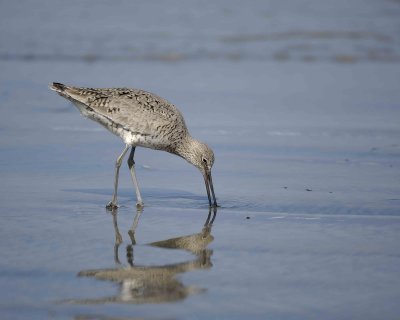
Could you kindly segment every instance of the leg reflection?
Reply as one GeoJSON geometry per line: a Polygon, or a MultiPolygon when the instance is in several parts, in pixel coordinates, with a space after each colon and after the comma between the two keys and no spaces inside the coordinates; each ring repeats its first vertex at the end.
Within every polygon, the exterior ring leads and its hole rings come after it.
{"type": "Polygon", "coordinates": [[[114,259],[115,263],[120,264],[122,264],[121,263],[118,256],[118,250],[121,243],[123,242],[122,237],[122,236],[119,231],[117,219],[118,210],[117,208],[113,208],[112,212],[111,212],[113,220],[113,224],[115,236],[114,253],[114,259]]]}
{"type": "Polygon", "coordinates": [[[143,211],[143,208],[137,208],[137,212],[134,218],[134,220],[132,225],[128,232],[128,234],[131,240],[132,245],[135,245],[136,243],[135,235],[136,229],[137,228],[140,217],[143,211]]]}
{"type": "MultiPolygon", "coordinates": [[[[119,259],[119,247],[122,242],[123,242],[121,233],[120,232],[118,226],[117,216],[118,214],[118,209],[114,208],[111,213],[113,218],[113,224],[115,236],[114,253],[114,259],[115,263],[120,264],[121,264],[120,260],[119,259]]],[[[138,225],[139,219],[142,213],[142,208],[138,208],[132,225],[128,232],[128,234],[131,240],[131,245],[127,247],[127,251],[132,252],[131,253],[130,256],[131,258],[127,260],[129,264],[133,265],[133,249],[132,245],[136,244],[135,236],[135,232],[138,225]]],[[[128,252],[127,253],[128,256],[128,252]]]]}

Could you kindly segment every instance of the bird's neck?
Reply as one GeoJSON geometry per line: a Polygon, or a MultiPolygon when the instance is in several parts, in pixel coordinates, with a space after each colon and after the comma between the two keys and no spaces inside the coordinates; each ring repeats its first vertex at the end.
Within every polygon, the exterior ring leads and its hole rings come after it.
{"type": "Polygon", "coordinates": [[[191,164],[196,166],[196,157],[197,151],[199,147],[202,143],[199,141],[193,138],[188,134],[181,140],[181,141],[177,146],[174,153],[183,158],[191,164]]]}

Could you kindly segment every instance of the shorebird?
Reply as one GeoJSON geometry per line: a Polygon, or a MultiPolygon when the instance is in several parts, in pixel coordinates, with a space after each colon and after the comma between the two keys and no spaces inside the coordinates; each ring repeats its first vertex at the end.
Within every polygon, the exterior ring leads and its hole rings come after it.
{"type": "Polygon", "coordinates": [[[50,85],[50,89],[54,90],[61,96],[71,101],[78,109],[82,115],[97,122],[116,135],[122,138],[125,144],[123,151],[117,158],[115,166],[114,191],[111,201],[107,204],[106,208],[112,210],[118,207],[117,202],[117,196],[119,171],[123,158],[131,147],[128,163],[137,198],[137,207],[143,207],[143,202],[140,192],[135,170],[134,154],[137,146],[166,151],[173,154],[180,156],[199,169],[204,179],[210,208],[217,205],[211,174],[211,170],[214,163],[214,153],[206,144],[191,137],[185,123],[183,116],[175,106],[164,99],[144,90],[129,88],[90,88],[69,86],[55,82],[50,85]]]}

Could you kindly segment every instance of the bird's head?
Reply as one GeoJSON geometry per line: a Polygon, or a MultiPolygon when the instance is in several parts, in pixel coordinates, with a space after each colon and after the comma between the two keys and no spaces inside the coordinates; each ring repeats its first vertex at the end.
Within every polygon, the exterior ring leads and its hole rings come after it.
{"type": "Polygon", "coordinates": [[[211,174],[211,170],[213,166],[215,158],[212,149],[205,144],[201,142],[190,137],[177,149],[177,154],[184,158],[190,163],[199,169],[202,174],[204,178],[205,183],[210,205],[217,206],[216,198],[214,192],[213,184],[211,174]],[[211,194],[213,198],[213,205],[211,199],[211,194]]]}
{"type": "Polygon", "coordinates": [[[193,149],[193,154],[191,163],[199,169],[203,175],[206,174],[211,173],[211,170],[214,163],[215,157],[214,159],[214,154],[211,148],[209,147],[204,143],[197,141],[193,149]]]}

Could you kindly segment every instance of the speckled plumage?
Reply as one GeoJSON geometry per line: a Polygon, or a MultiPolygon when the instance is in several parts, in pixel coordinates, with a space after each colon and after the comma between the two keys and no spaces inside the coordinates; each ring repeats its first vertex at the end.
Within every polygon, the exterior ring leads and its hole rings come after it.
{"type": "Polygon", "coordinates": [[[119,135],[124,141],[127,144],[155,149],[164,150],[174,153],[176,147],[179,143],[188,133],[184,120],[177,108],[164,99],[148,92],[142,90],[123,88],[119,88],[97,89],[89,88],[67,87],[64,91],[68,99],[81,104],[80,111],[86,116],[98,122],[115,134],[119,135]]]}
{"type": "MultiPolygon", "coordinates": [[[[121,161],[127,150],[128,146],[133,146],[128,163],[131,159],[130,168],[134,165],[133,154],[136,146],[166,151],[181,156],[200,170],[204,176],[210,205],[211,205],[210,190],[214,198],[214,207],[216,202],[211,179],[211,171],[214,161],[214,155],[211,149],[205,144],[191,137],[186,126],[184,119],[178,109],[166,100],[154,94],[143,90],[127,88],[103,88],[99,89],[67,86],[59,83],[54,83],[49,87],[65,98],[73,102],[84,116],[99,123],[113,133],[121,137],[127,146],[117,161],[118,170],[121,161]]],[[[134,172],[131,171],[138,197],[138,203],[142,201],[134,172]]],[[[117,169],[115,185],[118,185],[118,171],[117,169]]],[[[116,205],[116,190],[112,205],[116,205]]]]}

